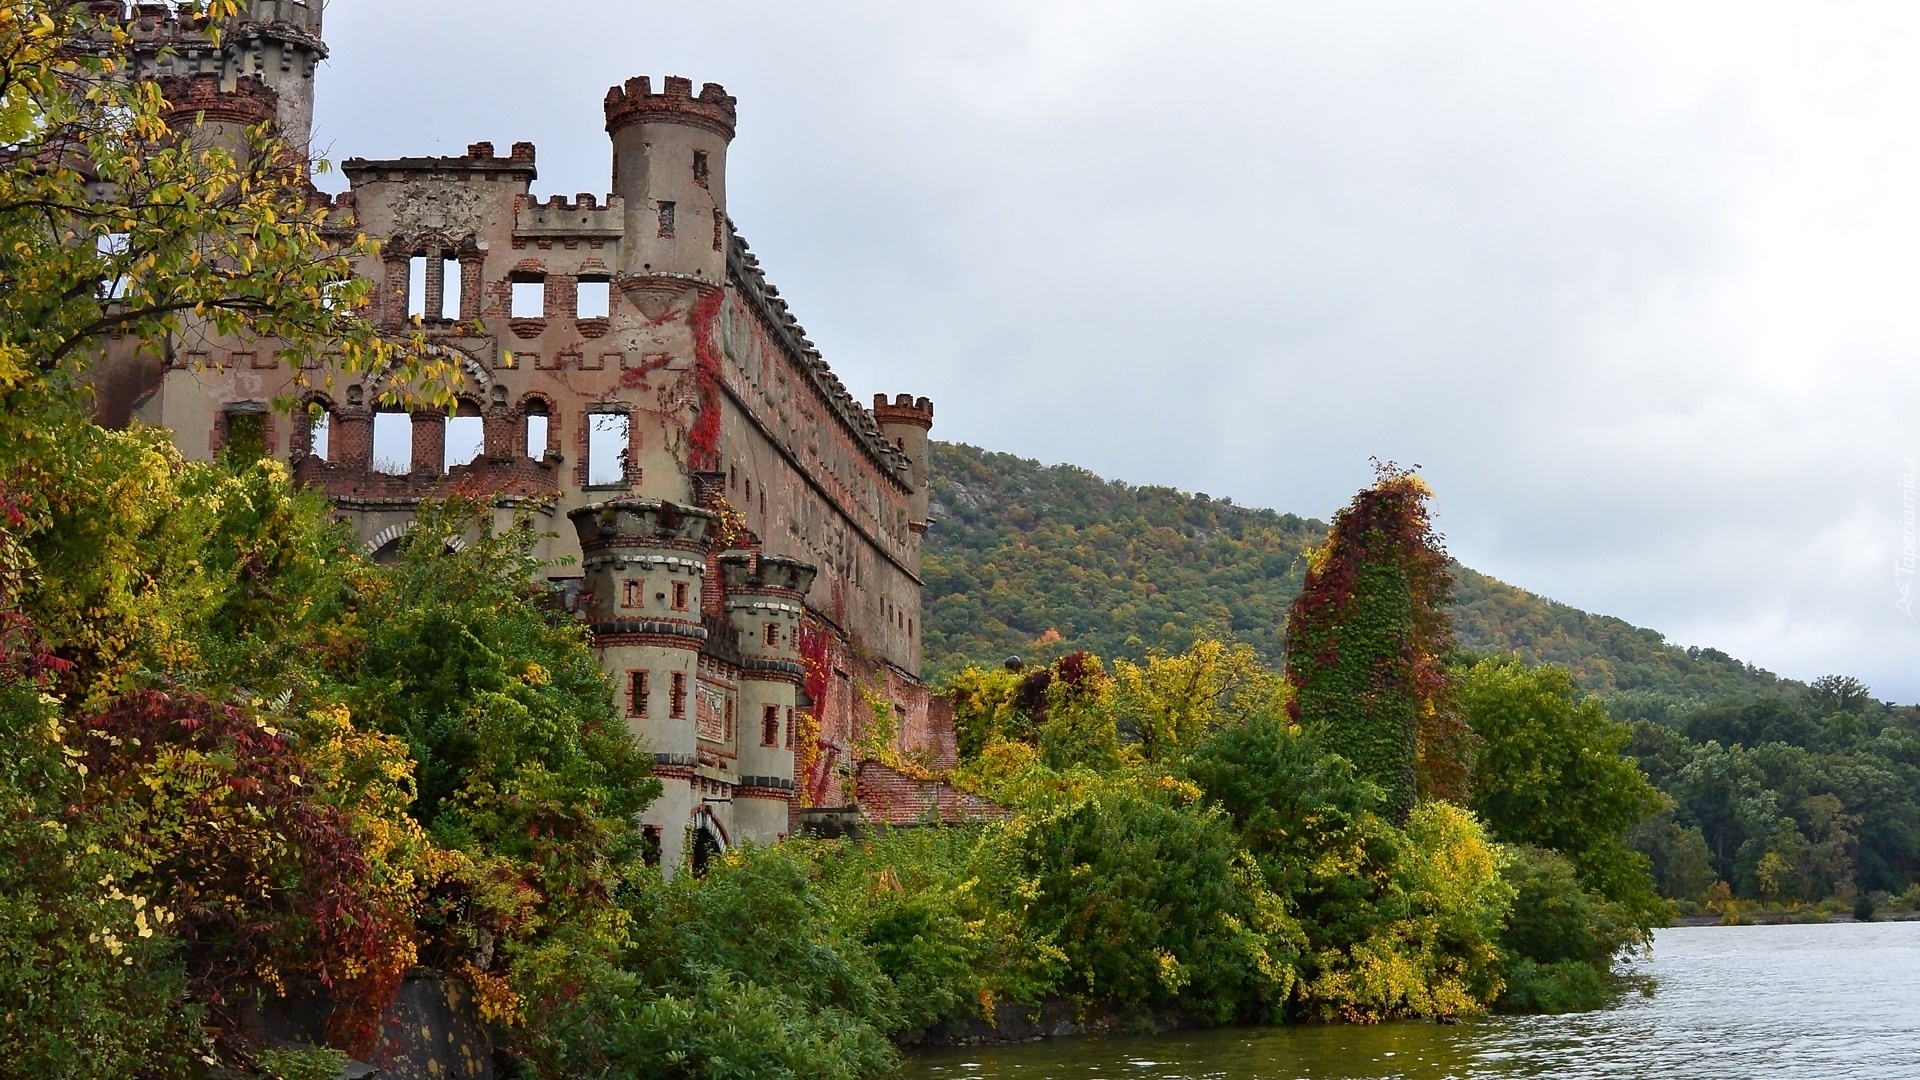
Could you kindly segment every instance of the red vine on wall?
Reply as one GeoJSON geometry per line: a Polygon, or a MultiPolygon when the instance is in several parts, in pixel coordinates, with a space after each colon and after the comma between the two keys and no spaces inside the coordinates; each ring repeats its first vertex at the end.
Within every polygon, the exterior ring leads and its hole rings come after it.
{"type": "Polygon", "coordinates": [[[833,632],[823,623],[809,615],[802,618],[799,628],[799,651],[804,671],[803,687],[811,705],[797,713],[796,729],[793,734],[795,751],[795,774],[802,779],[800,794],[803,806],[820,806],[828,799],[837,751],[820,738],[821,725],[820,714],[825,705],[828,688],[828,670],[827,653],[833,632]]]}
{"type": "Polygon", "coordinates": [[[696,471],[717,468],[720,427],[720,383],[722,371],[717,335],[718,320],[725,293],[716,289],[702,295],[691,313],[699,402],[699,415],[688,433],[688,467],[696,471]]]}

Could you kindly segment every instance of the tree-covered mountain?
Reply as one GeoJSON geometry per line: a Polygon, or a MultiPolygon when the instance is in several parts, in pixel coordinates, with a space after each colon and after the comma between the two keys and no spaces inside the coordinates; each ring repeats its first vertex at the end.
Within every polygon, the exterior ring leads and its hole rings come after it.
{"type": "MultiPolygon", "coordinates": [[[[1150,650],[1180,651],[1199,630],[1249,643],[1276,670],[1281,663],[1285,617],[1302,583],[1305,551],[1325,539],[1326,523],[1196,493],[1110,481],[1071,465],[1051,466],[962,444],[933,443],[932,513],[935,519],[924,546],[926,657],[934,677],[1010,654],[1044,661],[1078,648],[1104,656],[1138,658],[1150,650]]],[[[1683,705],[1797,685],[1714,650],[1669,645],[1658,632],[1534,595],[1458,565],[1453,620],[1460,647],[1471,652],[1516,652],[1529,661],[1569,667],[1583,690],[1683,705]]]]}

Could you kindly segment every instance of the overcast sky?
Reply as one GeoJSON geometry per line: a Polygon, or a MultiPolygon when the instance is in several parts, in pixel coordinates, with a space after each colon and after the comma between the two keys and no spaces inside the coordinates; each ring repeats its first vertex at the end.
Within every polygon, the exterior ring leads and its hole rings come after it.
{"type": "Polygon", "coordinates": [[[1920,4],[1833,1],[1815,4],[1097,2],[809,3],[332,0],[315,136],[333,157],[461,153],[470,141],[538,143],[541,195],[608,190],[609,156],[599,103],[607,87],[637,73],[723,83],[740,101],[729,170],[729,214],[855,396],[910,391],[936,400],[936,436],[1326,519],[1370,478],[1370,454],[1424,467],[1451,550],[1467,564],[1525,588],[1803,678],[1848,672],[1903,703],[1920,700],[1920,622],[1897,606],[1905,462],[1920,455],[1920,207],[1920,4]]]}

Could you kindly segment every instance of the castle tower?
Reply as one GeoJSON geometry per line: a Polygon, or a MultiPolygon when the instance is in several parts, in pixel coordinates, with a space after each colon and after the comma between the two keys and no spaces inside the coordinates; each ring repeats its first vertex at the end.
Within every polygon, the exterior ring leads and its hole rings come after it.
{"type": "Polygon", "coordinates": [[[734,821],[739,837],[766,844],[784,838],[789,828],[789,808],[794,799],[794,721],[805,670],[800,661],[799,636],[804,598],[817,572],[813,566],[792,558],[732,550],[717,557],[725,589],[725,610],[740,652],[738,753],[734,821]]]}
{"type": "Polygon", "coordinates": [[[160,77],[157,81],[166,105],[162,117],[169,128],[209,147],[225,148],[244,164],[249,145],[247,129],[275,119],[278,109],[277,94],[270,88],[257,80],[243,79],[225,88],[218,73],[209,72],[184,76],[172,75],[160,77]]]}
{"type": "Polygon", "coordinates": [[[723,838],[731,819],[731,790],[717,791],[729,775],[704,761],[699,727],[700,655],[708,636],[701,617],[710,534],[718,515],[701,509],[653,499],[629,498],[587,505],[569,513],[581,547],[588,620],[597,657],[616,683],[619,706],[630,728],[654,754],[654,772],[663,784],[663,795],[643,813],[643,824],[657,840],[663,864],[670,871],[681,863],[688,832],[717,819],[723,838]],[[706,806],[710,794],[718,807],[706,806]]]}
{"type": "Polygon", "coordinates": [[[933,424],[933,407],[930,399],[900,393],[890,405],[885,394],[875,394],[873,415],[884,437],[904,453],[911,464],[914,491],[910,497],[909,528],[917,535],[926,533],[929,523],[928,518],[930,470],[930,430],[933,424]]]}
{"type": "Polygon", "coordinates": [[[88,6],[95,16],[122,20],[129,35],[128,51],[132,75],[147,78],[214,76],[221,94],[233,95],[243,81],[251,81],[271,91],[280,136],[299,153],[306,154],[311,136],[315,69],[328,53],[321,36],[323,0],[253,0],[246,13],[225,25],[217,46],[205,21],[181,21],[168,3],[135,3],[130,12],[117,0],[96,0],[88,6]]]}
{"type": "Polygon", "coordinates": [[[617,275],[634,283],[657,277],[692,279],[718,285],[726,281],[727,229],[725,187],[725,156],[735,130],[735,100],[718,84],[706,83],[696,98],[689,79],[667,76],[660,93],[654,93],[649,78],[641,75],[609,90],[605,100],[606,127],[613,144],[614,192],[624,202],[624,232],[617,275]]]}

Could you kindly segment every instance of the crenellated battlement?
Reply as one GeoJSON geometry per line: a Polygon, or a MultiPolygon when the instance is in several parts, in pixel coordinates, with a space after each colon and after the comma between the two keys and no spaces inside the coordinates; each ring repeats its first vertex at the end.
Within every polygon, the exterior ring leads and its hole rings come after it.
{"type": "Polygon", "coordinates": [[[923,397],[915,398],[912,394],[899,394],[890,404],[886,394],[875,394],[872,412],[875,421],[883,427],[893,424],[907,424],[931,430],[933,422],[933,407],[929,398],[923,397]]]}
{"type": "Polygon", "coordinates": [[[561,195],[550,196],[544,204],[535,196],[522,196],[515,210],[514,230],[516,237],[614,239],[621,237],[624,231],[624,204],[618,195],[609,195],[603,205],[593,193],[578,193],[571,202],[561,195]]]}
{"type": "Polygon", "coordinates": [[[662,93],[654,94],[649,76],[638,76],[608,90],[605,100],[606,130],[611,134],[634,123],[672,123],[689,125],[711,131],[728,140],[733,139],[737,121],[736,100],[718,83],[705,83],[697,97],[693,95],[691,79],[671,75],[664,79],[662,93]]]}
{"type": "Polygon", "coordinates": [[[157,81],[166,103],[162,116],[169,126],[177,129],[191,126],[202,116],[207,122],[226,122],[250,126],[274,120],[278,105],[278,93],[258,80],[239,79],[231,89],[222,89],[222,78],[218,73],[206,72],[184,76],[172,75],[160,77],[157,81]]]}

